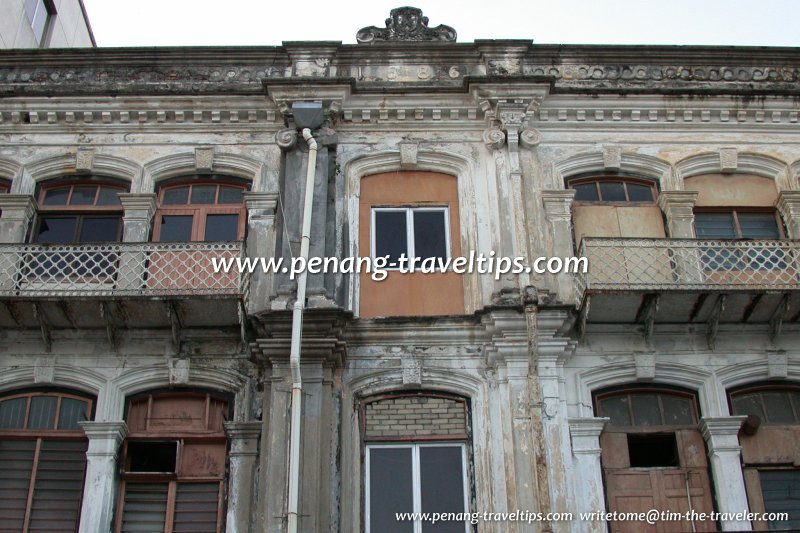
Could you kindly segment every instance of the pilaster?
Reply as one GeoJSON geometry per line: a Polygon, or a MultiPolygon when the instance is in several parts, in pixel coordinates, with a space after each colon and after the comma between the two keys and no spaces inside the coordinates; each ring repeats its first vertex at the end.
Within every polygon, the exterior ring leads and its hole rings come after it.
{"type": "Polygon", "coordinates": [[[248,533],[253,522],[253,497],[255,489],[255,477],[257,461],[259,454],[258,444],[262,426],[262,421],[252,422],[225,422],[225,430],[230,443],[229,462],[229,493],[227,513],[226,529],[227,533],[248,533]]]}
{"type": "Polygon", "coordinates": [[[667,223],[668,237],[675,239],[691,239],[695,238],[693,209],[699,192],[691,191],[663,191],[659,193],[658,201],[658,205],[666,217],[667,223]]]}
{"type": "Polygon", "coordinates": [[[800,239],[800,191],[791,191],[785,190],[780,192],[776,207],[780,213],[786,225],[789,234],[788,237],[792,239],[800,239]]]}
{"type": "MultiPolygon", "coordinates": [[[[276,226],[275,219],[278,197],[278,193],[272,192],[248,192],[243,194],[247,213],[247,227],[248,225],[246,248],[248,256],[253,259],[262,258],[269,259],[274,257],[276,252],[276,226]]],[[[256,269],[251,276],[249,296],[247,304],[249,313],[254,313],[266,309],[273,290],[274,273],[266,272],[256,269]]]]}
{"type": "MultiPolygon", "coordinates": [[[[732,416],[730,417],[705,417],[701,419],[700,429],[707,444],[712,473],[716,490],[717,501],[720,513],[740,513],[749,509],[745,485],[741,465],[741,448],[739,444],[738,435],[740,428],[746,417],[742,416],[732,416]]],[[[723,531],[750,531],[751,525],[750,521],[728,519],[719,521],[723,531]]]]}
{"type": "Polygon", "coordinates": [[[30,222],[36,210],[36,205],[33,196],[29,195],[18,195],[6,194],[0,196],[0,210],[3,214],[0,217],[0,243],[24,243],[27,235],[30,222]]]}
{"type": "MultiPolygon", "coordinates": [[[[562,258],[571,257],[576,254],[573,249],[572,224],[572,206],[576,192],[573,188],[565,190],[545,190],[541,192],[545,215],[550,230],[552,241],[552,256],[562,258]]],[[[573,281],[573,273],[562,272],[558,274],[547,274],[558,294],[558,299],[563,302],[571,302],[574,294],[573,281]]]]}
{"type": "Polygon", "coordinates": [[[123,221],[123,242],[147,242],[149,238],[152,225],[153,217],[157,207],[156,194],[150,193],[120,193],[119,198],[124,210],[123,221]]]}
{"type": "MultiPolygon", "coordinates": [[[[570,418],[568,421],[571,440],[573,457],[575,464],[574,479],[581,481],[575,485],[576,506],[579,513],[586,512],[605,511],[601,462],[601,451],[599,436],[610,418],[570,418]]],[[[603,520],[581,524],[586,532],[602,533],[607,531],[607,524],[603,520]]]]}
{"type": "Polygon", "coordinates": [[[79,423],[89,440],[87,455],[87,461],[79,533],[106,533],[111,530],[111,523],[116,495],[116,474],[118,454],[120,445],[128,434],[127,425],[124,421],[106,422],[83,421],[79,423]]]}

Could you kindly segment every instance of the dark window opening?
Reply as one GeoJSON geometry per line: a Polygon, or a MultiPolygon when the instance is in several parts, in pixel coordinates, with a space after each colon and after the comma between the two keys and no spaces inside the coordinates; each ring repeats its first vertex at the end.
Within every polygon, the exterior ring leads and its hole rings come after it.
{"type": "Polygon", "coordinates": [[[567,186],[576,191],[575,202],[602,202],[625,203],[653,203],[657,195],[657,190],[654,182],[642,179],[630,178],[622,178],[618,176],[595,176],[586,178],[575,178],[569,180],[567,186]]]}
{"type": "MultiPolygon", "coordinates": [[[[420,258],[415,267],[420,268],[422,260],[433,258],[446,259],[450,254],[448,227],[448,210],[444,208],[421,208],[374,208],[372,233],[373,243],[373,257],[389,257],[388,266],[392,268],[400,267],[398,261],[402,254],[407,258],[420,258]]],[[[411,264],[406,262],[405,269],[411,264]]]]}
{"type": "Polygon", "coordinates": [[[667,434],[628,434],[627,437],[630,465],[633,468],[680,467],[680,463],[676,439],[674,432],[667,434]]]}
{"type": "Polygon", "coordinates": [[[161,442],[152,442],[146,441],[142,442],[132,441],[128,443],[127,455],[129,463],[127,469],[128,472],[135,473],[174,473],[176,469],[177,449],[177,442],[173,441],[161,442]]]}
{"type": "Polygon", "coordinates": [[[156,216],[153,238],[157,242],[224,241],[235,241],[244,239],[244,229],[246,218],[243,195],[247,186],[204,181],[204,180],[197,183],[172,185],[162,187],[159,192],[160,206],[156,216]]]}

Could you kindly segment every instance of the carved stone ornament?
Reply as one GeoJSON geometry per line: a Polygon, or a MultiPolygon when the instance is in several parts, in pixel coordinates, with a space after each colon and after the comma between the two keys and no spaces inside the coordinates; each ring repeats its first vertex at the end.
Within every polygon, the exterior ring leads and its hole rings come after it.
{"type": "Polygon", "coordinates": [[[422,15],[422,10],[414,7],[398,7],[390,11],[390,17],[385,20],[386,28],[380,28],[373,26],[363,28],[357,32],[356,38],[358,43],[371,43],[379,41],[445,41],[454,42],[456,38],[456,31],[451,27],[444,25],[440,25],[434,28],[428,28],[428,18],[422,15]]]}
{"type": "Polygon", "coordinates": [[[287,150],[291,149],[295,144],[297,140],[297,132],[293,129],[287,128],[279,131],[275,134],[275,138],[276,142],[281,149],[287,150]]]}
{"type": "Polygon", "coordinates": [[[498,128],[489,128],[483,131],[483,141],[489,149],[498,149],[504,145],[506,139],[505,132],[498,128]]]}
{"type": "Polygon", "coordinates": [[[521,144],[525,147],[530,148],[537,146],[541,141],[541,133],[537,129],[529,128],[524,128],[520,133],[520,140],[521,144]]]}

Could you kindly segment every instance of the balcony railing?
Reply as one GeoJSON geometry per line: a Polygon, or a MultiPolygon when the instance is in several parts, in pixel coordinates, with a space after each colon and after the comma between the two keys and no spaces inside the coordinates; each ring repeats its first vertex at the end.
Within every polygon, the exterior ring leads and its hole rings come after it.
{"type": "Polygon", "coordinates": [[[577,302],[581,302],[587,291],[599,292],[620,291],[679,291],[710,290],[730,291],[765,290],[783,291],[800,289],[800,242],[781,240],[742,240],[738,241],[628,238],[584,238],[581,244],[579,255],[589,260],[588,273],[576,275],[577,302]]]}
{"type": "Polygon", "coordinates": [[[195,242],[191,243],[114,243],[63,245],[35,244],[19,244],[0,245],[0,297],[21,297],[154,296],[184,296],[209,295],[246,296],[249,276],[238,272],[235,265],[227,272],[214,272],[212,259],[229,260],[244,256],[244,245],[238,242],[195,242]]]}

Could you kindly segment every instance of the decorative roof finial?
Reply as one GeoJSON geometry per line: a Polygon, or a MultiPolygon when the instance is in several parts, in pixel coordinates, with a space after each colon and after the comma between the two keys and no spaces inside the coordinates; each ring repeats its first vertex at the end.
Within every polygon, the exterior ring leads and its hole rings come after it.
{"type": "Polygon", "coordinates": [[[413,42],[424,41],[443,41],[454,42],[456,38],[456,32],[451,26],[441,25],[434,28],[428,28],[428,17],[423,16],[421,9],[413,7],[399,7],[391,10],[390,15],[385,22],[387,28],[379,28],[372,26],[363,28],[355,35],[358,43],[371,43],[379,41],[409,41],[413,42]]]}

